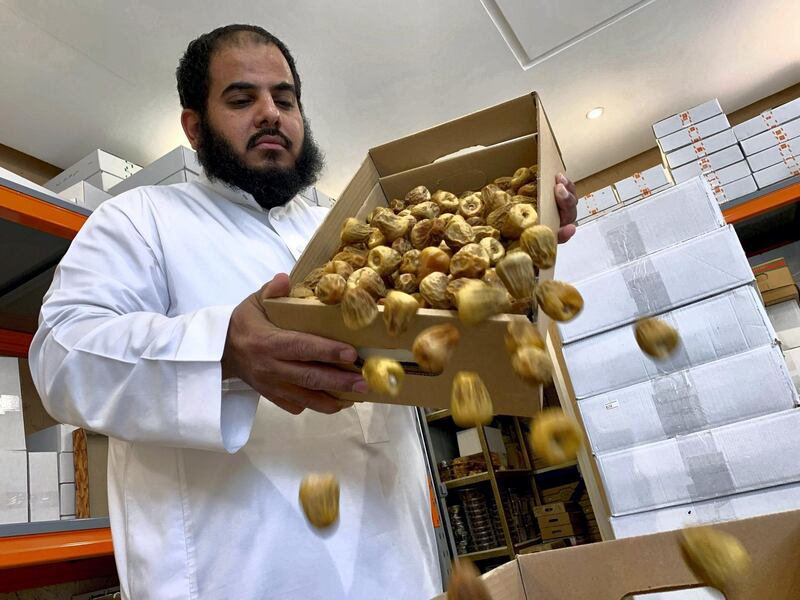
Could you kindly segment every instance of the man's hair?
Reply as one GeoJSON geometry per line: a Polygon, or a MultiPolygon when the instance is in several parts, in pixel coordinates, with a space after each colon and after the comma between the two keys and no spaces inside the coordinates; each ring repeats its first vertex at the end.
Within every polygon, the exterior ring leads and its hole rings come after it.
{"type": "Polygon", "coordinates": [[[259,43],[266,45],[273,44],[281,51],[289,66],[293,78],[298,105],[302,112],[301,98],[301,84],[292,55],[282,41],[261,27],[244,24],[234,24],[218,28],[195,39],[188,46],[178,65],[176,72],[178,94],[183,108],[194,110],[204,116],[206,112],[210,83],[210,75],[209,70],[211,59],[214,53],[227,45],[236,45],[244,42],[259,43]]]}

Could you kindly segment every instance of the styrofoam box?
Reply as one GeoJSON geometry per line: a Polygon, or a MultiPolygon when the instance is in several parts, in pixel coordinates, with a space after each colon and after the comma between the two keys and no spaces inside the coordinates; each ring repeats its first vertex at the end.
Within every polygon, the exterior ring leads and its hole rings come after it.
{"type": "Polygon", "coordinates": [[[696,303],[659,315],[660,319],[672,326],[680,332],[680,344],[668,359],[656,360],[643,353],[636,342],[633,323],[622,327],[563,346],[563,352],[576,397],[581,399],[653,379],[658,376],[680,371],[773,343],[776,336],[757,290],[753,285],[747,285],[696,303]]]}
{"type": "Polygon", "coordinates": [[[753,173],[753,175],[759,188],[763,188],[774,183],[796,176],[800,175],[800,160],[792,160],[788,163],[782,162],[753,173]]]}
{"type": "MultiPolygon", "coordinates": [[[[459,456],[468,456],[482,452],[477,428],[471,428],[457,432],[457,440],[459,451],[459,456]]],[[[484,427],[487,444],[490,451],[503,455],[507,454],[507,450],[503,441],[502,433],[499,428],[489,427],[484,427]]]]}
{"type": "Polygon", "coordinates": [[[744,156],[738,145],[733,145],[719,151],[697,159],[690,162],[678,168],[672,169],[672,175],[677,184],[710,171],[716,171],[740,161],[744,160],[744,156]]]}
{"type": "Polygon", "coordinates": [[[800,97],[773,109],[765,111],[759,115],[733,127],[734,132],[739,140],[744,140],[772,128],[800,117],[800,97]]]}
{"type": "Polygon", "coordinates": [[[588,194],[579,199],[577,205],[577,220],[580,221],[592,215],[610,208],[618,203],[618,200],[611,185],[588,194]]]}
{"type": "Polygon", "coordinates": [[[775,146],[770,147],[747,157],[747,160],[752,170],[757,171],[778,163],[793,159],[796,163],[800,161],[800,137],[796,137],[792,139],[782,142],[775,146]]]}
{"type": "Polygon", "coordinates": [[[655,165],[655,166],[644,170],[629,177],[615,183],[614,186],[621,202],[638,196],[648,195],[654,190],[663,187],[671,182],[668,176],[661,165],[655,165]]]}
{"type": "Polygon", "coordinates": [[[70,425],[58,424],[39,431],[27,436],[27,443],[29,451],[40,452],[73,452],[72,432],[78,428],[70,425]]]}
{"type": "Polygon", "coordinates": [[[29,473],[29,495],[30,517],[31,522],[41,521],[58,520],[60,515],[59,509],[60,503],[59,492],[58,465],[57,452],[31,452],[28,457],[29,473]]]}
{"type": "Polygon", "coordinates": [[[723,114],[720,114],[670,134],[663,138],[658,139],[658,143],[661,149],[664,153],[668,153],[682,147],[730,128],[727,116],[723,114]]]}
{"type": "Polygon", "coordinates": [[[726,496],[731,494],[800,481],[800,462],[797,458],[797,449],[800,445],[800,409],[785,411],[676,438],[597,456],[612,514],[616,516],[726,496]]]}
{"type": "Polygon", "coordinates": [[[669,153],[665,154],[668,166],[673,169],[685,164],[726,148],[737,144],[737,140],[732,129],[725,129],[719,133],[697,141],[689,145],[669,153]]]}
{"type": "Polygon", "coordinates": [[[594,453],[610,452],[668,439],[715,427],[793,408],[797,402],[797,393],[780,350],[776,344],[758,348],[633,385],[581,400],[577,403],[594,453]]]}
{"type": "Polygon", "coordinates": [[[757,186],[752,174],[732,182],[725,185],[719,185],[712,188],[713,193],[719,204],[723,204],[754,192],[757,191],[757,186]]]}
{"type": "Polygon", "coordinates": [[[62,198],[72,201],[78,205],[93,210],[99,207],[100,204],[111,197],[109,193],[104,191],[85,181],[81,181],[58,193],[62,198]]]}
{"type": "Polygon", "coordinates": [[[59,483],[75,483],[74,462],[74,452],[60,452],[58,455],[58,465],[59,483]]]}
{"type": "Polygon", "coordinates": [[[140,170],[140,166],[120,158],[102,150],[97,149],[46,183],[44,187],[56,192],[60,192],[81,181],[85,181],[94,178],[93,185],[105,190],[107,188],[95,182],[100,178],[96,177],[98,173],[104,173],[120,180],[124,179],[140,170]]]}
{"type": "Polygon", "coordinates": [[[736,234],[732,227],[728,226],[678,245],[670,247],[627,264],[574,283],[584,300],[584,310],[572,320],[558,324],[563,343],[570,343],[633,322],[638,318],[658,314],[752,282],[754,278],[736,234]]]}
{"type": "Polygon", "coordinates": [[[800,136],[800,119],[796,119],[741,141],[740,143],[746,155],[750,155],[790,139],[800,136]]]}
{"type": "Polygon", "coordinates": [[[654,195],[664,191],[669,188],[674,186],[674,184],[670,182],[660,187],[652,189],[649,194],[645,195],[639,195],[628,199],[622,202],[622,206],[629,206],[629,205],[644,199],[652,197],[654,195]]]}
{"type": "Polygon", "coordinates": [[[23,450],[0,450],[0,524],[27,522],[29,517],[28,498],[28,479],[27,452],[23,450]]]}
{"type": "Polygon", "coordinates": [[[722,113],[721,107],[717,99],[713,99],[704,103],[659,121],[652,126],[656,138],[662,138],[669,134],[722,113]]]}
{"type": "Polygon", "coordinates": [[[689,526],[701,525],[742,519],[800,508],[800,484],[789,484],[728,496],[716,499],[666,508],[619,517],[611,517],[610,523],[615,536],[618,539],[680,529],[689,526]]]}
{"type": "Polygon", "coordinates": [[[75,507],[75,483],[65,483],[59,484],[60,500],[60,515],[72,515],[76,514],[75,507]]]}
{"type": "Polygon", "coordinates": [[[668,247],[718,229],[725,225],[724,219],[707,183],[698,177],[683,184],[675,186],[652,196],[645,202],[633,204],[579,227],[570,243],[559,247],[556,265],[556,277],[563,281],[577,282],[668,247]]]}
{"type": "Polygon", "coordinates": [[[192,150],[183,146],[179,146],[153,162],[134,175],[128,178],[114,187],[112,194],[116,195],[135,188],[148,185],[157,185],[177,173],[184,170],[197,174],[201,174],[201,167],[197,159],[196,153],[192,150]]]}

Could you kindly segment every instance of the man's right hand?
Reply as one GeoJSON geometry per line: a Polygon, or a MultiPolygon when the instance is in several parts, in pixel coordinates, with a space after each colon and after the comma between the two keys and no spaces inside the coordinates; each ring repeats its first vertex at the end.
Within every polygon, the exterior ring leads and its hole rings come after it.
{"type": "Polygon", "coordinates": [[[276,405],[293,414],[299,414],[306,408],[328,414],[338,412],[345,404],[328,393],[332,391],[366,393],[367,384],[359,373],[345,370],[343,366],[354,363],[357,357],[355,349],[347,344],[313,335],[278,328],[269,321],[262,306],[261,299],[287,296],[290,290],[289,277],[284,274],[278,274],[258,292],[248,297],[234,309],[231,317],[222,360],[222,378],[238,377],[276,405]]]}

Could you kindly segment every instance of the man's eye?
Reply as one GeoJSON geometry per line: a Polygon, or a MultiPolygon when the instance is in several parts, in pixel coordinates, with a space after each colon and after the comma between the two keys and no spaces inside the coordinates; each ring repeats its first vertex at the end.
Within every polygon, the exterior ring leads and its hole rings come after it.
{"type": "Polygon", "coordinates": [[[252,101],[248,98],[236,98],[231,100],[230,99],[229,103],[231,106],[238,107],[244,106],[250,103],[252,101]]]}
{"type": "Polygon", "coordinates": [[[289,100],[282,99],[278,99],[274,101],[276,105],[282,108],[289,109],[293,107],[294,105],[293,101],[289,100]]]}

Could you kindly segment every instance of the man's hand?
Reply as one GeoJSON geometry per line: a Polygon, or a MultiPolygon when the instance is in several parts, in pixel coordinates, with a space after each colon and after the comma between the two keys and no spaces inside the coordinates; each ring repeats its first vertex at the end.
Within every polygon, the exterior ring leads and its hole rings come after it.
{"type": "Polygon", "coordinates": [[[577,199],[575,186],[564,174],[560,173],[556,176],[555,187],[555,196],[560,216],[560,228],[558,232],[558,243],[566,243],[576,232],[576,227],[575,222],[577,218],[577,199]]]}
{"type": "Polygon", "coordinates": [[[306,408],[328,414],[337,412],[345,405],[327,392],[332,391],[365,393],[368,385],[359,373],[345,370],[340,367],[355,362],[357,355],[355,349],[347,344],[309,334],[280,329],[268,320],[261,304],[261,299],[287,296],[290,290],[289,277],[284,274],[279,274],[258,292],[250,296],[234,309],[230,322],[222,360],[223,378],[238,377],[276,405],[293,414],[299,414],[306,408]]]}

